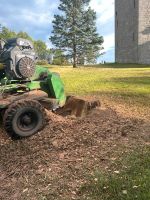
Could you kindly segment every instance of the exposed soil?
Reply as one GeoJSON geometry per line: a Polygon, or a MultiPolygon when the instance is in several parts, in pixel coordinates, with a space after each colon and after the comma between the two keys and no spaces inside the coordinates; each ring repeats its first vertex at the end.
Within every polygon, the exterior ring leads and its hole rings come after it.
{"type": "Polygon", "coordinates": [[[51,113],[48,113],[50,119],[49,123],[44,130],[32,137],[22,140],[12,141],[3,130],[1,130],[0,139],[0,199],[3,200],[40,200],[44,199],[53,200],[62,200],[81,199],[79,189],[87,180],[88,176],[93,173],[96,169],[103,170],[108,170],[111,163],[120,158],[123,154],[136,148],[137,146],[150,145],[150,125],[149,120],[141,119],[137,116],[121,114],[120,109],[113,107],[113,108],[103,105],[103,107],[99,109],[94,109],[89,115],[84,118],[66,117],[59,116],[51,113]]]}

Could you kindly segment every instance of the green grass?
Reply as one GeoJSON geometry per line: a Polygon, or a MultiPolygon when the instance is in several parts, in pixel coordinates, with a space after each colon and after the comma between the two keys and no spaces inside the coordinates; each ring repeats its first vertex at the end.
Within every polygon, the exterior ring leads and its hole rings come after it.
{"type": "MultiPolygon", "coordinates": [[[[129,106],[128,109],[132,109],[134,107],[143,111],[144,109],[144,114],[150,112],[150,66],[132,65],[120,65],[111,64],[103,66],[89,67],[82,67],[75,69],[68,67],[57,68],[55,67],[51,68],[51,71],[59,72],[62,78],[65,85],[66,92],[69,94],[82,95],[94,95],[106,98],[111,102],[113,101],[117,103],[124,103],[129,106]]],[[[137,200],[146,200],[150,199],[150,148],[146,148],[137,150],[131,155],[126,156],[112,166],[111,171],[103,172],[95,172],[95,176],[90,179],[90,181],[81,188],[81,200],[137,200]],[[116,170],[119,174],[114,173],[116,170]]]]}
{"type": "Polygon", "coordinates": [[[103,173],[97,172],[95,172],[95,175],[91,178],[90,182],[82,186],[81,191],[81,200],[85,199],[94,200],[149,200],[150,198],[150,148],[144,148],[143,150],[139,149],[139,150],[123,158],[119,161],[115,163],[110,172],[103,173]]]}
{"type": "Polygon", "coordinates": [[[106,68],[90,67],[83,67],[76,69],[69,67],[56,68],[56,67],[51,68],[51,71],[59,72],[62,78],[65,85],[66,92],[69,94],[82,95],[95,95],[104,96],[115,100],[116,101],[121,101],[138,105],[141,104],[141,106],[150,107],[150,66],[145,66],[140,69],[138,64],[136,69],[134,64],[134,68],[131,68],[131,65],[127,65],[122,68],[117,65],[117,68],[114,67],[114,64],[110,65],[110,64],[104,67],[106,68]]]}
{"type": "MultiPolygon", "coordinates": [[[[128,65],[118,65],[111,64],[103,66],[89,67],[74,69],[70,67],[55,68],[51,68],[51,71],[59,72],[62,78],[65,85],[66,92],[69,94],[82,95],[97,95],[101,97],[105,97],[113,101],[127,103],[130,107],[134,106],[138,108],[149,110],[150,106],[150,66],[128,65]]],[[[88,184],[84,185],[81,189],[81,199],[98,200],[146,200],[150,199],[150,155],[150,148],[146,148],[142,151],[137,151],[130,155],[126,156],[112,167],[111,172],[105,172],[100,173],[100,171],[96,172],[95,175],[88,184]],[[115,174],[114,171],[119,171],[119,174],[115,174]]]]}

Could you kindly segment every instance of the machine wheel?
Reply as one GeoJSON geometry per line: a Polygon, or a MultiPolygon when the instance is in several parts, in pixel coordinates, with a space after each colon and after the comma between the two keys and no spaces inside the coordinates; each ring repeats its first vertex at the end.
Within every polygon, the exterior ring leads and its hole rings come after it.
{"type": "Polygon", "coordinates": [[[5,112],[3,119],[4,126],[6,130],[10,136],[28,137],[34,134],[43,128],[46,123],[46,114],[45,110],[39,102],[34,100],[20,100],[16,102],[12,104],[11,104],[5,112]]]}

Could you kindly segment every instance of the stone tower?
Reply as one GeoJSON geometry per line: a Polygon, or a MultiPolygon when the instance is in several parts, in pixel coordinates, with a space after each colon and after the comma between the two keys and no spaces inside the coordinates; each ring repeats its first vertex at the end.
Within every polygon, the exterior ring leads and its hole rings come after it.
{"type": "Polygon", "coordinates": [[[133,63],[146,64],[150,64],[150,0],[115,0],[115,52],[116,62],[121,63],[133,63]]]}

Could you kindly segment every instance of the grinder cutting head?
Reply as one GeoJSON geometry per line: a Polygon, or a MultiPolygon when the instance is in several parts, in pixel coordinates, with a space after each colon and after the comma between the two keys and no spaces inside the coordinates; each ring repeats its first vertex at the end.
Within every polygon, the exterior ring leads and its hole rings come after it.
{"type": "Polygon", "coordinates": [[[13,38],[15,39],[11,39],[4,41],[6,42],[2,41],[0,43],[0,62],[3,63],[4,63],[4,70],[3,68],[6,77],[10,80],[27,80],[31,78],[34,75],[35,71],[35,66],[36,54],[34,50],[32,42],[28,40],[19,38],[13,38]]]}

